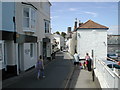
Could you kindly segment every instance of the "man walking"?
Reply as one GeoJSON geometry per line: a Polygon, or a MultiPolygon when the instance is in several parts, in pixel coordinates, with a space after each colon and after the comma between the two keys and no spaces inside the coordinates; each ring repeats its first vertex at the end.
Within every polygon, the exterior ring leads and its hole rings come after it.
{"type": "Polygon", "coordinates": [[[74,57],[74,64],[76,67],[79,66],[79,54],[76,53],[78,52],[75,52],[74,57]]]}

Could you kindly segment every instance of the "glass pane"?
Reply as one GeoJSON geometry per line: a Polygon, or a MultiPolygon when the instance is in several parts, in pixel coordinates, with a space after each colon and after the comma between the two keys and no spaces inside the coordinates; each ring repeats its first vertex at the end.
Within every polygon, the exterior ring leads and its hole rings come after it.
{"type": "Polygon", "coordinates": [[[22,13],[24,13],[24,17],[29,17],[29,8],[24,8],[24,12],[22,13]]]}
{"type": "Polygon", "coordinates": [[[31,9],[31,19],[35,20],[35,10],[33,9],[31,9]]]}
{"type": "Polygon", "coordinates": [[[29,28],[29,18],[23,18],[23,26],[29,28]]]}
{"type": "Polygon", "coordinates": [[[35,20],[31,20],[31,28],[35,28],[35,20]]]}

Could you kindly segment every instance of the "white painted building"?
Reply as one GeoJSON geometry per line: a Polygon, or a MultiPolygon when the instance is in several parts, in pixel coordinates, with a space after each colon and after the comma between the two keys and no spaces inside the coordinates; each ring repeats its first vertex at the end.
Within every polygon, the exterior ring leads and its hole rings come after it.
{"type": "Polygon", "coordinates": [[[79,27],[77,29],[77,52],[81,54],[80,55],[81,59],[84,59],[87,52],[88,53],[89,53],[92,58],[92,54],[94,57],[95,58],[99,59],[102,58],[103,60],[106,59],[107,55],[107,33],[108,27],[104,26],[92,21],[93,20],[89,20],[83,24],[79,27]]]}
{"type": "Polygon", "coordinates": [[[34,66],[39,56],[39,55],[43,55],[46,53],[45,57],[48,58],[50,58],[51,52],[50,36],[48,35],[51,33],[50,28],[50,6],[51,6],[50,2],[46,0],[46,2],[3,2],[0,4],[2,8],[2,27],[0,27],[0,34],[2,34],[2,38],[0,40],[0,46],[3,48],[0,48],[0,50],[2,53],[2,55],[0,55],[2,58],[0,61],[1,64],[2,62],[2,66],[0,69],[2,69],[4,75],[4,72],[16,74],[18,74],[22,71],[24,71],[34,66]]]}
{"type": "Polygon", "coordinates": [[[57,34],[53,34],[52,36],[54,41],[54,38],[57,44],[57,48],[60,49],[62,48],[63,50],[64,46],[64,42],[65,44],[64,37],[62,37],[62,36],[57,34]]]}
{"type": "Polygon", "coordinates": [[[71,32],[71,38],[69,38],[67,43],[68,47],[68,52],[72,55],[74,55],[76,51],[77,47],[77,34],[76,36],[77,32],[75,31],[73,32],[71,32]]]}

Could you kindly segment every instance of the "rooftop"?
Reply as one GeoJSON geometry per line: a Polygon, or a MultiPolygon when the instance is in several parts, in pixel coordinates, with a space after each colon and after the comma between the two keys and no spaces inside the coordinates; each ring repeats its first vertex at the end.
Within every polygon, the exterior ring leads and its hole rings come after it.
{"type": "Polygon", "coordinates": [[[88,20],[88,21],[84,23],[79,27],[76,29],[109,29],[109,28],[103,25],[101,25],[91,20],[88,20]]]}

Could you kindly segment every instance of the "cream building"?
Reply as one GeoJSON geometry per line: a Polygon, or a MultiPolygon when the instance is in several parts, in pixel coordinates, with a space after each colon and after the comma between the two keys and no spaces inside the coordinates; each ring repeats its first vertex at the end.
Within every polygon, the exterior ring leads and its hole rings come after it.
{"type": "Polygon", "coordinates": [[[2,57],[2,59],[0,61],[2,64],[1,70],[3,71],[3,76],[5,71],[5,73],[7,73],[16,75],[23,71],[25,71],[34,66],[39,56],[40,55],[44,55],[45,60],[46,59],[50,59],[51,51],[50,32],[51,34],[50,25],[50,8],[51,4],[50,2],[46,0],[46,2],[3,2],[0,4],[2,7],[2,28],[0,28],[0,32],[2,33],[2,37],[0,41],[0,47],[1,45],[0,51],[1,53],[0,57],[2,57]],[[9,16],[8,14],[9,12],[9,16]]]}

